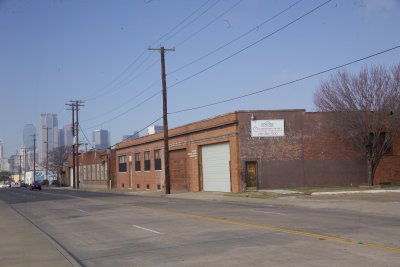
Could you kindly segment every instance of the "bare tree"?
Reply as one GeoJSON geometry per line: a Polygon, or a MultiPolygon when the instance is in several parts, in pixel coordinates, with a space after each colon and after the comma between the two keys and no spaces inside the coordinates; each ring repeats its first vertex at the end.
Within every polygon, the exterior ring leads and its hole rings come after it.
{"type": "Polygon", "coordinates": [[[399,133],[400,125],[400,64],[389,69],[385,67],[377,67],[365,68],[357,75],[352,75],[345,71],[340,71],[329,80],[323,83],[314,94],[314,102],[318,111],[325,112],[335,112],[335,121],[331,124],[335,133],[348,140],[361,153],[366,157],[368,165],[368,183],[371,187],[374,183],[375,172],[383,155],[391,151],[394,137],[399,133]]]}
{"type": "Polygon", "coordinates": [[[51,152],[49,153],[48,160],[49,161],[48,165],[49,171],[57,176],[57,180],[58,184],[61,184],[61,179],[64,173],[64,167],[67,166],[68,155],[70,151],[70,148],[67,148],[63,146],[61,147],[56,148],[51,152]]]}

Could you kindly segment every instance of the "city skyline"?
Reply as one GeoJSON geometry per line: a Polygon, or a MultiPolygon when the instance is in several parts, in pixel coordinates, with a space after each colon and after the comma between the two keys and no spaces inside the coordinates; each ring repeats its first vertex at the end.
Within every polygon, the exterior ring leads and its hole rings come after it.
{"type": "Polygon", "coordinates": [[[38,145],[39,149],[39,161],[40,163],[45,161],[47,157],[47,154],[52,152],[55,148],[59,147],[58,144],[58,132],[59,134],[58,123],[57,114],[53,113],[43,113],[39,116],[41,117],[40,123],[41,121],[40,136],[38,145]]]}
{"type": "Polygon", "coordinates": [[[104,129],[97,129],[93,131],[92,136],[92,145],[94,149],[105,149],[109,147],[110,145],[110,136],[111,136],[109,131],[104,129]]]}
{"type": "Polygon", "coordinates": [[[60,127],[72,122],[71,111],[64,105],[72,99],[85,100],[85,106],[80,108],[79,118],[81,131],[89,138],[93,129],[107,129],[112,132],[111,145],[118,143],[124,134],[138,131],[142,136],[147,130],[147,125],[161,123],[162,107],[160,72],[160,53],[148,49],[162,46],[176,49],[166,54],[169,124],[170,128],[237,110],[262,109],[303,109],[314,111],[313,92],[335,71],[300,79],[353,61],[353,63],[338,69],[356,73],[364,66],[392,66],[398,62],[399,49],[387,50],[400,45],[399,24],[400,2],[395,0],[331,1],[226,1],[139,1],[111,3],[107,1],[41,1],[33,5],[29,0],[14,1],[6,0],[1,3],[0,34],[7,37],[0,44],[0,91],[5,103],[0,108],[1,138],[5,145],[5,156],[11,156],[23,143],[22,128],[27,124],[33,124],[39,133],[41,125],[36,118],[43,112],[56,113],[60,127]],[[199,106],[207,106],[207,108],[192,109],[199,106]],[[374,56],[370,56],[383,51],[387,52],[374,56]]]}

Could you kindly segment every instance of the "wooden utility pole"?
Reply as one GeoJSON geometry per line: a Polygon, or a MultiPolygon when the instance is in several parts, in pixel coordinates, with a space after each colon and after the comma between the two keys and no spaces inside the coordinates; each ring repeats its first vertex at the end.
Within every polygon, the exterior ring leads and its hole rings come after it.
{"type": "Polygon", "coordinates": [[[21,159],[22,161],[22,156],[20,153],[19,158],[19,182],[21,182],[22,168],[22,164],[21,159]]]}
{"type": "Polygon", "coordinates": [[[76,175],[76,188],[78,188],[80,187],[79,170],[79,145],[80,147],[79,140],[79,107],[84,106],[83,103],[85,102],[78,100],[76,100],[75,103],[76,121],[75,132],[76,130],[76,147],[75,145],[76,151],[76,164],[77,168],[76,175]]]}
{"type": "Polygon", "coordinates": [[[43,127],[42,130],[46,130],[46,178],[44,179],[48,180],[48,150],[49,142],[48,133],[49,129],[52,129],[48,127],[43,127]]]}
{"type": "Polygon", "coordinates": [[[26,183],[26,173],[28,168],[27,167],[27,149],[25,148],[23,149],[24,153],[24,183],[26,183]]]}
{"type": "Polygon", "coordinates": [[[72,115],[72,142],[72,156],[73,164],[72,171],[73,181],[73,185],[72,183],[73,188],[76,188],[75,179],[76,179],[75,164],[75,117],[74,119],[75,113],[75,108],[74,101],[71,100],[70,103],[66,104],[66,105],[71,107],[72,115]]]}
{"type": "Polygon", "coordinates": [[[149,50],[155,50],[160,51],[161,57],[161,66],[162,82],[163,104],[163,120],[164,142],[164,151],[165,173],[165,178],[166,194],[170,194],[171,192],[170,174],[169,161],[169,151],[168,128],[168,121],[167,114],[168,116],[167,105],[167,90],[166,83],[165,60],[165,51],[175,51],[175,49],[166,49],[163,47],[159,47],[161,48],[149,48],[149,50]]]}
{"type": "Polygon", "coordinates": [[[36,174],[36,134],[31,135],[33,136],[34,148],[33,152],[34,158],[34,165],[33,163],[34,167],[33,165],[34,169],[33,178],[33,182],[35,182],[36,174]]]}

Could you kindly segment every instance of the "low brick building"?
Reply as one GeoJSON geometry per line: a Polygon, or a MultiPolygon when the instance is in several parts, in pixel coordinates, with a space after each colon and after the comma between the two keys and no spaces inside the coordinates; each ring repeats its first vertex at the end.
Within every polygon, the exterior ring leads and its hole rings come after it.
{"type": "MultiPolygon", "coordinates": [[[[274,111],[256,110],[254,111],[239,111],[196,122],[169,130],[169,146],[171,187],[172,191],[210,191],[237,192],[253,189],[285,188],[307,186],[323,186],[367,184],[367,164],[362,155],[351,148],[344,140],[340,140],[325,127],[334,114],[330,113],[311,113],[304,110],[280,110],[274,111]]],[[[159,133],[121,142],[116,145],[116,187],[133,190],[164,190],[163,134],[159,133]]],[[[400,152],[398,148],[400,144],[397,139],[390,155],[386,155],[377,171],[376,182],[400,183],[400,152]]]]}
{"type": "MultiPolygon", "coordinates": [[[[80,152],[79,159],[79,180],[80,180],[79,185],[80,188],[104,189],[111,188],[116,188],[115,177],[115,169],[116,165],[115,154],[115,150],[110,150],[104,149],[102,150],[93,150],[86,152],[80,152]]],[[[73,171],[72,167],[73,165],[72,154],[70,154],[68,158],[69,171],[70,175],[70,186],[74,185],[73,184],[73,171]]]]}

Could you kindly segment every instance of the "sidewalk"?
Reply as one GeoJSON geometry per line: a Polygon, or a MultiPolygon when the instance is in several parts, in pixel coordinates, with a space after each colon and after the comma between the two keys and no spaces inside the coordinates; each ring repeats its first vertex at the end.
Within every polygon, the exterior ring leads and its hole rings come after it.
{"type": "Polygon", "coordinates": [[[7,204],[1,201],[0,202],[0,266],[16,266],[49,267],[56,266],[60,267],[73,266],[77,266],[68,261],[70,260],[74,263],[73,259],[67,259],[58,249],[62,250],[59,246],[49,239],[43,234],[33,225],[14,210],[7,204]]]}

